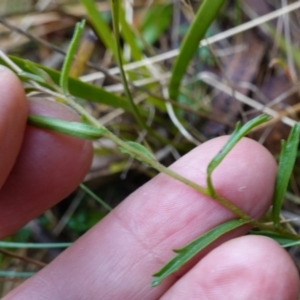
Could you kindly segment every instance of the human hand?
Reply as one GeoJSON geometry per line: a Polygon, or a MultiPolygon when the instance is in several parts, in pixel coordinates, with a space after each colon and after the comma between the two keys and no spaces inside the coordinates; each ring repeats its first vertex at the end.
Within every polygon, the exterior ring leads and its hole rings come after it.
{"type": "MultiPolygon", "coordinates": [[[[299,287],[297,270],[286,252],[275,242],[267,238],[256,236],[242,236],[248,228],[240,228],[222,237],[176,274],[154,288],[150,287],[151,275],[173,256],[172,249],[179,248],[218,224],[233,218],[233,214],[209,198],[167,176],[160,174],[132,194],[105,218],[42,270],[4,298],[9,299],[43,300],[52,299],[98,299],[127,300],[162,299],[270,299],[289,300],[298,299],[299,287]]],[[[0,73],[0,188],[0,238],[10,234],[59,201],[75,189],[88,170],[92,156],[92,148],[90,142],[25,125],[28,112],[72,120],[76,118],[70,110],[54,102],[36,101],[28,103],[18,79],[11,72],[1,68],[0,73]]],[[[213,181],[218,192],[256,219],[262,216],[270,206],[276,170],[276,165],[271,155],[260,145],[249,139],[243,139],[230,153],[214,173],[213,181]]],[[[173,170],[200,184],[205,186],[206,167],[211,158],[219,151],[227,138],[223,137],[208,142],[193,150],[171,166],[173,170]]]]}

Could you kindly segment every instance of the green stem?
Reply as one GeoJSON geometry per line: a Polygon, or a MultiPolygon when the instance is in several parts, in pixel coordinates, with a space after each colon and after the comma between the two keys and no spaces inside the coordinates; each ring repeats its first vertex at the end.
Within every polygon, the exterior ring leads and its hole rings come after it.
{"type": "Polygon", "coordinates": [[[163,138],[159,135],[146,124],[141,116],[137,106],[134,101],[130,91],[129,84],[123,67],[123,63],[120,42],[119,17],[119,10],[120,0],[111,0],[113,26],[115,37],[116,50],[118,62],[119,70],[120,68],[121,81],[123,85],[125,94],[128,100],[132,110],[134,116],[141,128],[146,130],[160,141],[169,144],[173,146],[172,142],[169,141],[163,138]]]}
{"type": "Polygon", "coordinates": [[[287,237],[295,239],[300,240],[300,235],[294,234],[280,227],[277,227],[279,228],[273,226],[267,225],[261,222],[254,220],[253,220],[249,222],[252,226],[260,229],[270,231],[276,233],[281,234],[287,237]]]}
{"type": "MultiPolygon", "coordinates": [[[[164,166],[154,159],[152,159],[132,147],[115,135],[102,125],[91,115],[81,106],[74,101],[71,97],[64,95],[60,95],[52,91],[48,91],[53,95],[55,95],[58,100],[58,98],[64,103],[69,105],[88,121],[92,125],[93,125],[97,128],[103,129],[103,136],[113,141],[120,147],[127,150],[130,153],[137,159],[147,164],[152,167],[158,171],[163,173],[181,182],[203,194],[211,197],[209,190],[184,177],[164,166]]],[[[215,195],[214,199],[220,204],[231,211],[236,215],[241,218],[245,220],[251,220],[251,218],[240,209],[235,206],[225,199],[218,195],[215,195]]],[[[46,90],[43,88],[44,92],[46,90]]]]}
{"type": "Polygon", "coordinates": [[[141,116],[135,103],[132,97],[127,80],[123,65],[121,50],[120,41],[119,20],[119,0],[111,0],[113,26],[113,28],[115,36],[115,44],[118,62],[119,68],[120,70],[121,80],[124,88],[125,94],[131,106],[133,114],[141,128],[147,129],[147,127],[141,116]]]}
{"type": "MultiPolygon", "coordinates": [[[[131,153],[139,160],[146,163],[158,171],[163,173],[179,181],[192,188],[205,195],[210,196],[209,190],[184,177],[177,173],[164,166],[157,161],[150,158],[142,153],[137,151],[121,139],[108,130],[104,134],[105,137],[115,142],[118,146],[128,150],[129,153],[131,153]]],[[[251,218],[240,209],[225,199],[218,195],[215,195],[214,199],[223,206],[225,207],[241,218],[245,220],[251,220],[251,218]]],[[[92,124],[99,128],[101,126],[95,118],[86,113],[84,109],[78,105],[80,107],[80,111],[84,110],[84,115],[89,121],[92,124]]]]}

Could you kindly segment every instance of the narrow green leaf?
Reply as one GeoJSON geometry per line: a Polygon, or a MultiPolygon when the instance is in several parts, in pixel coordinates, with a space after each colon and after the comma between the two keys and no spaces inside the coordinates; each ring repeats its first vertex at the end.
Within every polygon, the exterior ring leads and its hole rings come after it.
{"type": "Polygon", "coordinates": [[[10,271],[0,270],[0,277],[11,278],[28,278],[36,274],[35,272],[22,272],[10,271]]]}
{"type": "Polygon", "coordinates": [[[284,248],[292,247],[296,246],[300,246],[300,240],[296,240],[298,241],[292,241],[287,243],[283,243],[281,246],[284,248]]]}
{"type": "Polygon", "coordinates": [[[0,248],[14,248],[18,249],[22,248],[33,249],[40,249],[59,248],[65,248],[69,247],[72,243],[26,243],[12,242],[0,241],[0,248]]]}
{"type": "Polygon", "coordinates": [[[261,115],[251,120],[242,126],[238,122],[234,131],[220,152],[212,159],[207,168],[207,183],[211,196],[215,196],[215,191],[212,183],[211,176],[213,172],[231,150],[238,142],[238,141],[249,133],[252,129],[261,124],[269,120],[270,118],[266,115],[261,115]]]}
{"type": "Polygon", "coordinates": [[[43,83],[58,91],[59,90],[59,86],[55,84],[51,77],[50,78],[49,74],[32,62],[28,60],[26,60],[26,67],[34,74],[35,74],[41,78],[41,81],[39,82],[45,82],[43,83]]]}
{"type": "Polygon", "coordinates": [[[179,269],[201,251],[221,236],[226,233],[247,223],[247,221],[243,220],[231,220],[216,227],[212,229],[198,238],[193,241],[183,248],[173,251],[178,254],[166,264],[164,267],[152,276],[157,277],[152,281],[151,285],[156,286],[161,283],[164,279],[179,269]]]}
{"type": "Polygon", "coordinates": [[[105,127],[99,128],[89,125],[81,123],[62,120],[54,118],[37,115],[29,115],[27,123],[30,125],[36,126],[42,128],[51,130],[62,133],[79,138],[86,139],[97,139],[107,132],[107,130],[105,127]]]}
{"type": "MultiPolygon", "coordinates": [[[[131,107],[129,103],[125,99],[110,92],[108,92],[103,89],[90,84],[86,83],[74,78],[70,77],[69,80],[69,91],[72,96],[90,101],[107,105],[112,107],[119,108],[123,109],[131,113],[131,107]]],[[[37,67],[47,72],[56,85],[59,85],[60,72],[43,66],[35,63],[31,63],[37,67]]],[[[31,72],[27,65],[27,61],[17,57],[9,56],[12,61],[21,68],[25,72],[31,72]]],[[[0,58],[0,63],[9,67],[4,61],[0,58]]]]}
{"type": "Polygon", "coordinates": [[[17,75],[19,75],[20,79],[26,81],[27,79],[32,80],[36,82],[45,84],[45,82],[43,78],[38,75],[27,72],[21,72],[17,75]]]}
{"type": "Polygon", "coordinates": [[[73,59],[76,53],[77,48],[84,30],[85,22],[85,20],[81,20],[83,21],[77,23],[75,29],[72,39],[68,48],[68,49],[63,65],[60,76],[60,86],[64,94],[69,94],[68,82],[70,69],[72,64],[73,59]]]}
{"type": "Polygon", "coordinates": [[[292,238],[283,234],[273,232],[269,231],[261,230],[253,230],[249,232],[254,235],[259,235],[268,237],[274,240],[278,243],[283,247],[290,247],[287,245],[290,245],[296,243],[300,243],[300,240],[295,238],[292,238]]]}
{"type": "Polygon", "coordinates": [[[169,89],[169,94],[170,98],[176,100],[178,97],[180,85],[182,79],[185,73],[189,63],[199,46],[199,42],[204,36],[207,30],[217,15],[223,4],[224,4],[225,0],[204,0],[199,8],[194,20],[185,36],[180,48],[180,51],[173,65],[172,72],[172,76],[170,80],[169,89]]]}
{"type": "MultiPolygon", "coordinates": [[[[141,153],[141,154],[146,156],[152,160],[156,159],[155,158],[151,152],[144,146],[138,143],[130,141],[129,141],[125,143],[132,148],[137,152],[141,153]]],[[[125,148],[121,147],[120,146],[120,150],[123,154],[124,153],[131,155],[134,159],[135,158],[137,157],[129,150],[125,148]]]]}
{"type": "Polygon", "coordinates": [[[131,50],[131,54],[134,60],[139,61],[137,60],[142,60],[143,56],[141,49],[138,45],[136,36],[130,24],[129,25],[125,18],[125,13],[123,8],[120,4],[119,11],[119,20],[120,22],[122,35],[127,44],[129,45],[131,50]]]}
{"type": "Polygon", "coordinates": [[[136,120],[141,127],[148,130],[148,128],[146,124],[140,114],[138,107],[135,103],[132,96],[131,92],[129,88],[128,82],[123,65],[123,60],[121,50],[120,30],[119,28],[120,22],[119,22],[120,0],[110,0],[112,11],[113,26],[115,38],[115,43],[117,59],[123,86],[125,94],[130,105],[131,106],[132,112],[136,120]]]}
{"type": "Polygon", "coordinates": [[[151,45],[155,42],[168,27],[171,21],[172,13],[172,5],[167,5],[155,4],[145,11],[141,24],[140,30],[146,43],[151,45]],[[155,20],[155,22],[152,21],[155,20]]]}
{"type": "Polygon", "coordinates": [[[112,209],[112,207],[111,207],[103,200],[92,191],[85,185],[84,184],[80,184],[80,188],[83,190],[94,199],[99,203],[106,209],[109,211],[113,210],[112,209]]]}
{"type": "Polygon", "coordinates": [[[97,34],[104,44],[113,54],[115,59],[117,60],[117,50],[116,50],[114,37],[111,31],[100,12],[98,10],[94,0],[80,0],[80,1],[85,8],[89,19],[93,25],[97,34]]]}
{"type": "Polygon", "coordinates": [[[289,136],[287,142],[282,141],[282,147],[280,156],[278,169],[276,179],[273,201],[273,210],[272,212],[273,216],[273,220],[276,226],[278,226],[280,221],[280,213],[284,198],[288,185],[291,174],[296,160],[298,147],[299,143],[300,127],[300,123],[297,123],[292,129],[289,136]]]}

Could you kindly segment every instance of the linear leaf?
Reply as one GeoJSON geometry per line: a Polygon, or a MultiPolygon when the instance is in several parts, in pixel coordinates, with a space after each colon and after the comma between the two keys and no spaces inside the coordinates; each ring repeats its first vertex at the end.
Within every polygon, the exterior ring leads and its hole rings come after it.
{"type": "Polygon", "coordinates": [[[121,27],[122,35],[127,44],[130,46],[131,52],[133,59],[137,61],[142,59],[143,58],[143,54],[140,47],[139,47],[136,36],[130,24],[129,25],[125,18],[125,13],[123,8],[121,4],[119,7],[119,19],[121,27]]]}
{"type": "Polygon", "coordinates": [[[172,5],[168,5],[154,4],[145,11],[140,27],[140,30],[146,43],[150,44],[150,45],[154,43],[168,27],[171,21],[172,13],[172,5]],[[155,20],[155,22],[152,21],[155,20]]]}
{"type": "Polygon", "coordinates": [[[32,276],[36,274],[36,272],[22,272],[10,271],[0,270],[0,277],[9,278],[27,278],[32,276]]]}
{"type": "Polygon", "coordinates": [[[73,244],[71,243],[28,243],[16,242],[12,242],[0,241],[0,248],[14,248],[18,249],[23,248],[38,249],[57,248],[66,248],[73,244]]]}
{"type": "Polygon", "coordinates": [[[104,44],[113,54],[115,59],[117,60],[117,50],[116,50],[114,37],[109,27],[101,14],[98,10],[94,0],[80,0],[80,1],[85,8],[87,12],[88,17],[91,22],[92,23],[97,34],[104,44]]]}
{"type": "MultiPolygon", "coordinates": [[[[69,80],[69,93],[75,97],[84,99],[88,101],[105,104],[112,107],[119,108],[123,109],[130,112],[131,108],[129,104],[125,99],[103,89],[90,84],[86,83],[74,78],[70,77],[69,80]]],[[[50,68],[45,67],[36,63],[32,63],[37,67],[47,72],[56,85],[59,85],[60,72],[50,68]]],[[[17,57],[9,56],[10,59],[23,70],[26,72],[31,72],[27,65],[27,61],[17,57]]],[[[0,63],[9,67],[4,61],[0,58],[0,63]]]]}
{"type": "Polygon", "coordinates": [[[99,203],[106,209],[109,211],[113,210],[111,209],[113,208],[109,205],[97,195],[85,185],[82,183],[79,185],[82,190],[84,191],[95,200],[99,203]]]}
{"type": "Polygon", "coordinates": [[[32,73],[26,72],[20,72],[18,75],[20,79],[26,81],[27,79],[32,80],[36,82],[45,84],[49,87],[51,86],[47,85],[44,79],[38,75],[32,73]]]}
{"type": "Polygon", "coordinates": [[[120,73],[124,90],[126,96],[128,101],[130,104],[132,111],[133,114],[138,124],[143,128],[149,130],[152,134],[151,130],[148,129],[146,124],[141,116],[140,111],[138,107],[135,103],[132,96],[129,86],[127,77],[126,76],[125,71],[123,67],[123,59],[121,51],[120,26],[119,18],[120,4],[120,0],[110,0],[112,12],[113,27],[115,38],[116,48],[117,60],[120,71],[120,73]]]}
{"type": "Polygon", "coordinates": [[[300,240],[295,240],[293,241],[281,244],[282,247],[285,248],[297,246],[300,246],[300,240]]]}
{"type": "Polygon", "coordinates": [[[212,183],[211,178],[212,173],[230,151],[238,142],[238,141],[246,135],[255,127],[269,120],[270,118],[266,115],[261,115],[251,120],[242,126],[238,122],[234,131],[220,152],[212,159],[207,168],[207,184],[211,194],[213,196],[215,193],[212,183]]]}
{"type": "Polygon", "coordinates": [[[60,87],[61,87],[64,94],[69,94],[69,90],[68,86],[69,84],[68,80],[69,78],[69,74],[74,56],[75,56],[78,45],[80,41],[80,39],[84,30],[85,22],[85,20],[82,21],[77,23],[75,29],[72,39],[68,48],[68,49],[63,65],[60,76],[60,87]]]}
{"type": "Polygon", "coordinates": [[[54,118],[37,115],[29,115],[27,123],[38,127],[51,130],[72,136],[84,139],[97,139],[101,137],[107,130],[105,127],[99,128],[89,125],[81,123],[62,120],[54,118]]]}
{"type": "Polygon", "coordinates": [[[274,194],[273,201],[273,210],[272,212],[273,216],[273,220],[276,226],[278,226],[280,221],[280,213],[284,198],[287,188],[292,171],[296,160],[298,147],[299,143],[300,127],[300,123],[297,123],[292,129],[290,133],[289,137],[287,141],[282,141],[282,147],[280,156],[278,169],[276,179],[274,194]]]}
{"type": "Polygon", "coordinates": [[[176,100],[178,97],[179,90],[181,81],[185,73],[189,63],[196,51],[199,46],[199,42],[204,36],[208,28],[215,18],[225,1],[226,0],[204,0],[199,8],[194,20],[189,29],[182,43],[180,48],[180,52],[175,61],[173,67],[172,72],[172,76],[170,80],[169,89],[169,94],[170,98],[176,100]]]}
{"type": "Polygon", "coordinates": [[[49,74],[42,69],[38,67],[39,66],[29,60],[26,60],[26,66],[31,72],[39,77],[41,78],[39,79],[41,80],[37,81],[45,84],[53,89],[58,91],[59,90],[59,86],[55,84],[49,74]]]}
{"type": "MultiPolygon", "coordinates": [[[[145,155],[149,158],[153,160],[155,159],[155,158],[151,152],[144,146],[138,143],[130,141],[126,142],[127,146],[128,145],[136,151],[141,153],[141,154],[145,155]]],[[[128,154],[134,157],[135,159],[135,156],[133,156],[132,152],[131,152],[125,148],[120,147],[121,152],[124,153],[128,154]]]]}
{"type": "Polygon", "coordinates": [[[201,251],[221,236],[226,233],[247,223],[247,221],[243,220],[236,219],[224,223],[212,229],[187,245],[183,248],[175,250],[173,251],[178,254],[166,264],[167,265],[162,266],[164,267],[152,276],[157,277],[152,281],[151,285],[156,286],[161,283],[164,279],[173,273],[181,268],[184,264],[190,260],[201,251]]]}
{"type": "Polygon", "coordinates": [[[266,236],[274,240],[279,243],[282,247],[288,247],[287,245],[293,244],[296,243],[300,243],[300,240],[295,238],[292,238],[283,234],[278,233],[269,231],[261,230],[254,230],[250,231],[251,234],[256,235],[266,236]]]}

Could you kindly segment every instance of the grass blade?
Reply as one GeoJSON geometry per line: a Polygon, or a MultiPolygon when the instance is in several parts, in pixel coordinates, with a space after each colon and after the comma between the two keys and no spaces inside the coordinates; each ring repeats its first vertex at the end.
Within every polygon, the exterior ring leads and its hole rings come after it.
{"type": "Polygon", "coordinates": [[[298,241],[292,241],[288,243],[285,243],[281,245],[283,248],[293,247],[296,246],[300,246],[300,240],[296,240],[298,241]]]}
{"type": "Polygon", "coordinates": [[[123,86],[125,94],[131,107],[132,111],[133,114],[137,122],[141,127],[142,128],[147,129],[147,126],[141,116],[138,108],[134,101],[130,91],[126,75],[123,66],[123,59],[121,53],[121,49],[119,25],[120,0],[110,0],[111,4],[113,21],[113,26],[115,38],[115,45],[118,64],[120,71],[123,86]]]}
{"type": "Polygon", "coordinates": [[[36,274],[35,272],[24,272],[8,271],[0,270],[0,277],[9,278],[28,278],[36,274]]]}
{"type": "Polygon", "coordinates": [[[172,6],[168,5],[154,4],[146,10],[142,21],[140,27],[141,34],[143,35],[143,38],[147,44],[151,45],[158,40],[161,35],[168,27],[171,21],[172,13],[172,6]],[[152,21],[155,20],[155,22],[152,21]]]}
{"type": "MultiPolygon", "coordinates": [[[[149,159],[154,160],[155,160],[155,158],[151,152],[144,146],[138,143],[130,141],[129,141],[125,143],[138,152],[148,157],[149,159]]],[[[131,154],[133,153],[124,148],[120,147],[120,151],[123,153],[129,154],[130,155],[134,158],[136,157],[131,154]]]]}
{"type": "MultiPolygon", "coordinates": [[[[119,108],[123,109],[131,113],[131,108],[129,104],[125,99],[110,92],[108,92],[103,89],[90,84],[86,83],[74,78],[70,77],[69,80],[69,91],[72,96],[83,99],[93,102],[105,104],[112,107],[119,108]]],[[[29,62],[40,69],[45,71],[51,78],[56,85],[59,85],[60,72],[57,71],[32,62],[29,62]]],[[[23,70],[30,73],[32,71],[27,67],[28,62],[25,60],[17,57],[9,56],[12,61],[23,70]]],[[[0,58],[0,63],[9,67],[4,61],[0,58]]]]}
{"type": "Polygon", "coordinates": [[[80,1],[85,8],[87,12],[88,18],[91,22],[93,25],[97,35],[102,41],[106,47],[107,48],[112,52],[115,59],[117,60],[117,50],[115,46],[115,42],[114,37],[111,33],[111,31],[101,14],[98,10],[95,4],[95,0],[80,0],[80,1]]]}
{"type": "Polygon", "coordinates": [[[247,221],[243,220],[231,220],[216,227],[212,229],[203,235],[193,241],[183,248],[173,251],[178,254],[171,260],[159,271],[152,276],[157,277],[152,281],[151,285],[156,286],[162,282],[168,276],[178,270],[187,262],[191,259],[202,250],[213,242],[218,238],[224,234],[247,223],[247,221]]]}
{"type": "Polygon", "coordinates": [[[26,62],[26,67],[34,74],[36,75],[41,79],[37,82],[43,83],[47,86],[51,87],[51,89],[58,91],[59,91],[59,86],[54,83],[52,79],[47,72],[46,72],[30,61],[28,59],[26,62]]]}
{"type": "Polygon", "coordinates": [[[280,156],[278,169],[276,179],[274,194],[273,203],[273,209],[272,213],[273,215],[273,219],[275,226],[279,226],[280,218],[280,213],[284,198],[287,188],[292,171],[296,160],[299,141],[300,129],[300,123],[297,123],[292,129],[290,133],[289,137],[287,141],[282,141],[282,147],[280,156]]]}
{"type": "Polygon", "coordinates": [[[40,249],[59,248],[66,248],[73,244],[71,243],[30,243],[12,242],[0,241],[0,248],[13,248],[18,249],[22,248],[33,249],[40,249]]]}
{"type": "Polygon", "coordinates": [[[99,128],[89,125],[81,123],[62,120],[54,118],[37,115],[29,115],[27,123],[30,125],[36,126],[42,128],[51,130],[72,136],[79,138],[86,139],[96,139],[100,138],[103,134],[107,132],[107,130],[105,127],[99,128]]]}
{"type": "Polygon", "coordinates": [[[185,73],[189,63],[199,46],[199,42],[204,36],[208,28],[215,18],[225,1],[226,0],[204,0],[196,15],[194,20],[188,31],[182,43],[179,54],[174,63],[172,71],[172,76],[170,80],[169,89],[169,94],[170,98],[175,100],[178,98],[180,83],[185,73]]]}
{"type": "Polygon", "coordinates": [[[95,200],[99,203],[106,209],[109,211],[112,211],[112,207],[111,207],[103,200],[97,195],[92,191],[85,185],[81,183],[80,185],[79,185],[82,190],[84,191],[95,200]]]}
{"type": "Polygon", "coordinates": [[[207,168],[207,185],[211,196],[215,196],[215,191],[212,183],[211,176],[213,172],[216,168],[222,161],[225,157],[238,142],[238,141],[246,135],[255,127],[263,123],[268,121],[270,119],[269,116],[265,115],[261,115],[251,120],[242,126],[238,122],[234,131],[222,149],[212,160],[209,164],[207,168]]]}
{"type": "Polygon", "coordinates": [[[261,230],[253,230],[249,232],[254,235],[259,235],[268,237],[274,240],[278,243],[283,247],[289,247],[290,244],[298,243],[299,245],[300,241],[299,239],[298,239],[286,236],[283,234],[278,233],[269,231],[261,230]]]}
{"type": "Polygon", "coordinates": [[[69,94],[68,83],[69,74],[74,56],[75,56],[77,48],[83,32],[85,24],[85,20],[82,21],[77,23],[76,26],[73,37],[69,46],[63,65],[60,76],[60,87],[61,87],[64,94],[69,94]]]}
{"type": "Polygon", "coordinates": [[[119,9],[119,20],[120,22],[122,35],[127,44],[129,45],[131,50],[132,58],[137,61],[142,60],[143,56],[143,54],[140,47],[139,47],[137,38],[130,24],[126,21],[125,16],[125,12],[122,6],[120,4],[119,9]]]}

